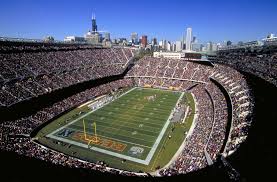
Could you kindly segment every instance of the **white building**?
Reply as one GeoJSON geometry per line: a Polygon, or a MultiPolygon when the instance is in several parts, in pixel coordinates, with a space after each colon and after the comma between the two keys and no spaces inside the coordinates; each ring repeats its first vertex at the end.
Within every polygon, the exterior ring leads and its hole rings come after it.
{"type": "Polygon", "coordinates": [[[176,51],[176,43],[173,42],[171,45],[171,51],[177,52],[176,51]]]}
{"type": "Polygon", "coordinates": [[[166,49],[167,51],[171,51],[171,44],[172,43],[168,42],[167,42],[166,46],[167,44],[166,49]]]}
{"type": "Polygon", "coordinates": [[[134,32],[132,33],[131,34],[131,42],[135,44],[138,44],[138,33],[134,32]]]}
{"type": "Polygon", "coordinates": [[[167,41],[165,40],[163,40],[162,45],[162,49],[167,50],[167,41]]]}
{"type": "Polygon", "coordinates": [[[182,51],[182,42],[180,41],[176,41],[176,52],[178,52],[182,51]]]}
{"type": "Polygon", "coordinates": [[[218,45],[216,43],[212,43],[212,47],[211,51],[217,51],[218,49],[218,45]]]}
{"type": "Polygon", "coordinates": [[[187,28],[186,35],[186,50],[189,51],[191,50],[192,34],[192,28],[187,28]]]}
{"type": "Polygon", "coordinates": [[[211,52],[212,50],[212,42],[208,42],[206,45],[206,50],[207,52],[211,52]]]}
{"type": "Polygon", "coordinates": [[[178,59],[182,59],[180,58],[184,57],[184,53],[178,52],[154,52],[153,55],[153,57],[164,58],[178,59]]]}
{"type": "Polygon", "coordinates": [[[72,36],[68,36],[64,38],[64,42],[84,42],[85,40],[85,38],[83,37],[72,36]]]}
{"type": "Polygon", "coordinates": [[[270,33],[272,34],[269,34],[266,38],[262,39],[265,45],[277,45],[277,38],[274,34],[270,33]]]}
{"type": "Polygon", "coordinates": [[[97,32],[93,32],[89,31],[86,35],[85,33],[85,37],[84,35],[86,41],[90,43],[97,44],[101,42],[101,40],[102,34],[101,34],[97,32]]]}

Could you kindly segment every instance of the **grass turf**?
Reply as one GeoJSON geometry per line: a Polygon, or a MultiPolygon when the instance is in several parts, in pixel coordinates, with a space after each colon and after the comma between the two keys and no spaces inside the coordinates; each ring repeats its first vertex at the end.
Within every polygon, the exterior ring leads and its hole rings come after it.
{"type": "MultiPolygon", "coordinates": [[[[122,154],[129,155],[128,152],[132,146],[139,146],[145,149],[143,155],[137,157],[137,158],[144,159],[155,142],[172,109],[175,105],[181,93],[162,90],[146,89],[139,89],[137,88],[109,104],[88,115],[84,119],[89,134],[93,134],[93,127],[91,127],[92,122],[97,122],[97,134],[101,137],[118,141],[127,145],[122,154]],[[144,99],[148,96],[156,95],[158,95],[154,101],[148,101],[144,99]]],[[[156,167],[165,165],[172,157],[184,139],[184,132],[190,128],[192,118],[188,117],[189,120],[185,122],[185,124],[170,124],[165,133],[149,165],[147,166],[130,161],[123,162],[120,158],[97,152],[76,146],[70,146],[66,143],[62,145],[57,144],[50,139],[45,137],[49,133],[54,131],[62,125],[66,124],[65,119],[70,121],[79,117],[77,113],[81,111],[86,112],[91,111],[86,107],[77,108],[53,122],[43,129],[41,131],[38,135],[40,142],[52,148],[77,157],[94,162],[100,160],[104,161],[113,167],[137,171],[153,171],[156,167]],[[168,141],[168,135],[171,134],[173,142],[168,141]],[[171,129],[174,125],[175,129],[173,132],[171,129]],[[162,147],[163,144],[169,147],[162,147]]],[[[83,129],[82,120],[78,120],[67,127],[72,130],[82,132],[83,129]]],[[[194,103],[190,94],[186,94],[185,98],[194,111],[194,103]]],[[[96,146],[100,148],[106,148],[101,146],[96,146]]]]}

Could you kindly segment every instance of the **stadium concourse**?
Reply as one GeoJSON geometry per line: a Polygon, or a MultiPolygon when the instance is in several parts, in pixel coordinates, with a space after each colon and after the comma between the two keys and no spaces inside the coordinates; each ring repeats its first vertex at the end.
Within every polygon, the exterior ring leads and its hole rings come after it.
{"type": "Polygon", "coordinates": [[[13,120],[7,120],[0,123],[1,134],[0,139],[0,150],[12,151],[27,156],[73,168],[85,168],[125,175],[138,176],[147,176],[148,174],[111,168],[102,161],[91,163],[74,158],[35,143],[32,137],[32,131],[65,112],[103,94],[108,94],[121,88],[138,86],[143,87],[147,86],[163,89],[172,89],[193,93],[197,109],[192,131],[186,139],[185,145],[180,154],[168,167],[156,171],[155,175],[162,176],[169,176],[196,171],[212,164],[220,156],[228,156],[235,152],[240,145],[245,141],[252,121],[253,101],[250,89],[243,75],[232,68],[219,64],[207,65],[181,60],[148,57],[146,56],[136,62],[134,66],[125,74],[129,62],[134,55],[134,50],[127,48],[110,48],[104,49],[91,47],[83,45],[64,45],[56,44],[44,46],[40,44],[29,45],[19,44],[2,44],[0,48],[1,52],[0,57],[0,83],[2,88],[0,92],[0,103],[4,109],[23,101],[29,100],[59,89],[63,89],[82,82],[111,77],[122,74],[121,78],[104,83],[82,91],[63,99],[28,116],[13,120]]]}

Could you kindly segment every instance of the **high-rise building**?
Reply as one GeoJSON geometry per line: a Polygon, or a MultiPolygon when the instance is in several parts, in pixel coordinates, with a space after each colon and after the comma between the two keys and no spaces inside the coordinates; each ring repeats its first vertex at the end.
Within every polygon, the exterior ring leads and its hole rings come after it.
{"type": "Polygon", "coordinates": [[[162,47],[163,45],[163,40],[159,41],[159,46],[162,47]]]}
{"type": "Polygon", "coordinates": [[[162,40],[159,42],[159,46],[160,46],[162,50],[167,50],[167,41],[166,40],[162,40]]]}
{"type": "Polygon", "coordinates": [[[217,51],[218,50],[218,46],[221,44],[218,45],[217,43],[213,43],[212,46],[212,50],[210,51],[217,51]]]}
{"type": "Polygon", "coordinates": [[[204,49],[208,52],[211,52],[212,50],[212,42],[208,42],[206,45],[206,49],[204,49]]]}
{"type": "Polygon", "coordinates": [[[96,18],[94,14],[92,14],[92,30],[87,32],[84,37],[85,37],[85,39],[88,43],[97,44],[102,42],[102,33],[101,35],[98,31],[97,33],[97,29],[96,18]]]}
{"type": "Polygon", "coordinates": [[[187,28],[186,35],[186,50],[190,51],[191,49],[192,35],[192,28],[187,28]]]}
{"type": "Polygon", "coordinates": [[[97,27],[95,14],[93,14],[92,17],[92,32],[97,32],[97,27]]]}
{"type": "Polygon", "coordinates": [[[197,43],[197,39],[196,36],[193,36],[192,43],[197,43]]]}
{"type": "Polygon", "coordinates": [[[180,52],[182,49],[182,42],[180,41],[176,41],[176,52],[180,52]]]}
{"type": "Polygon", "coordinates": [[[226,42],[227,47],[228,46],[232,45],[232,42],[230,40],[226,42]]]}
{"type": "Polygon", "coordinates": [[[166,48],[167,51],[171,51],[171,47],[172,49],[171,45],[172,44],[168,41],[166,45],[167,45],[166,48]]]}
{"type": "Polygon", "coordinates": [[[151,41],[152,46],[153,45],[157,45],[157,38],[153,38],[151,41]]]}
{"type": "Polygon", "coordinates": [[[138,44],[138,34],[136,32],[132,32],[134,33],[131,33],[131,42],[135,44],[138,44]]]}
{"type": "Polygon", "coordinates": [[[142,35],[141,40],[141,44],[143,48],[144,46],[144,49],[147,45],[147,36],[146,35],[142,35]]]}
{"type": "Polygon", "coordinates": [[[185,49],[186,39],[185,33],[184,32],[182,39],[182,49],[185,49]]]}

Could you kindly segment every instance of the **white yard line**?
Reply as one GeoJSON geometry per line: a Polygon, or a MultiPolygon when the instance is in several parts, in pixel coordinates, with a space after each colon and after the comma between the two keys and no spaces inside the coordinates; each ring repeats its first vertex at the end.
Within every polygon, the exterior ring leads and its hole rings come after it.
{"type": "MultiPolygon", "coordinates": [[[[106,154],[120,158],[125,159],[131,161],[132,161],[143,164],[148,165],[148,163],[144,160],[136,158],[121,154],[107,150],[95,147],[90,147],[89,149],[106,154]]],[[[81,147],[86,148],[88,148],[88,145],[86,144],[81,143],[66,139],[54,136],[51,136],[51,138],[68,143],[81,147]]]]}
{"type": "MultiPolygon", "coordinates": [[[[100,124],[109,124],[109,122],[100,121],[100,123],[98,120],[97,128],[100,127],[111,128],[112,130],[116,128],[114,127],[121,126],[123,125],[121,124],[113,124],[110,126],[104,126],[100,124]]],[[[156,134],[160,133],[158,131],[156,132],[152,130],[147,130],[142,128],[138,128],[137,130],[141,130],[156,134]]],[[[119,121],[124,124],[125,123],[126,123],[124,126],[124,127],[132,129],[134,129],[134,128],[133,126],[129,126],[126,124],[130,124],[130,123],[126,122],[125,122],[119,121]]],[[[138,126],[136,125],[138,124],[132,123],[131,123],[131,124],[138,126]]],[[[149,126],[144,125],[146,126],[142,126],[144,127],[148,127],[149,126]]],[[[154,127],[149,127],[151,128],[156,128],[154,127]]],[[[150,135],[148,135],[152,137],[154,136],[150,135]]],[[[147,135],[149,134],[144,134],[147,135]]]]}
{"type": "MultiPolygon", "coordinates": [[[[97,134],[97,136],[101,136],[103,138],[113,139],[114,140],[126,143],[129,143],[135,145],[142,146],[147,148],[151,148],[151,146],[148,146],[144,145],[131,142],[123,140],[118,139],[111,137],[109,137],[97,134]]],[[[76,129],[72,129],[76,131],[82,132],[83,131],[76,129]]],[[[62,137],[57,137],[60,138],[62,137]]]]}
{"type": "MultiPolygon", "coordinates": [[[[135,140],[140,140],[144,141],[149,142],[149,140],[147,140],[140,138],[133,137],[131,136],[127,136],[129,137],[127,138],[137,139],[135,140]]],[[[110,132],[108,133],[115,134],[116,134],[120,136],[127,137],[126,135],[124,135],[114,132],[110,132]]],[[[146,135],[151,137],[155,139],[157,137],[155,136],[144,134],[141,135],[146,135]]],[[[68,128],[73,129],[75,128],[68,127],[68,128]]],[[[78,129],[78,131],[82,131],[80,130],[78,129]]],[[[111,128],[110,126],[109,128],[111,128]]],[[[114,129],[116,129],[115,127],[114,129]]],[[[88,131],[87,133],[89,133],[88,131]]]]}
{"type": "MultiPolygon", "coordinates": [[[[155,175],[159,174],[159,170],[160,171],[169,167],[173,162],[177,160],[179,156],[184,149],[187,143],[187,141],[194,129],[197,117],[198,116],[194,115],[193,121],[187,134],[184,140],[179,148],[170,161],[163,167],[151,173],[155,175]]],[[[195,112],[199,110],[197,110],[196,100],[194,100],[195,102],[194,101],[195,108],[195,112]]],[[[192,94],[194,93],[191,93],[193,98],[195,99],[194,95],[192,94]]]]}
{"type": "MultiPolygon", "coordinates": [[[[150,124],[160,127],[164,125],[155,124],[157,123],[146,122],[146,120],[144,120],[145,118],[141,120],[132,120],[135,122],[131,122],[121,121],[123,120],[119,121],[125,123],[132,125],[135,125],[140,122],[141,123],[146,124],[144,123],[149,124],[150,124]]],[[[157,128],[152,126],[147,125],[144,126],[151,128],[157,128]]],[[[108,122],[100,121],[102,123],[106,123],[108,122]]],[[[138,118],[137,116],[133,116],[133,118],[137,117],[138,118]]],[[[152,120],[154,119],[152,118],[150,119],[152,120]]],[[[147,118],[149,119],[151,118],[147,118]]],[[[146,129],[145,131],[147,131],[146,129]]],[[[156,119],[155,120],[156,122],[156,119]]]]}
{"type": "MultiPolygon", "coordinates": [[[[128,156],[114,152],[99,148],[95,147],[93,147],[89,148],[89,149],[99,152],[117,157],[128,160],[147,165],[149,164],[164,134],[170,122],[170,120],[173,116],[173,111],[175,110],[172,110],[168,118],[161,131],[152,147],[147,156],[145,160],[140,159],[128,156]]],[[[63,138],[55,136],[53,134],[61,130],[83,118],[97,110],[101,108],[128,93],[132,91],[138,87],[134,87],[125,93],[121,95],[117,98],[110,102],[103,105],[95,110],[91,111],[84,115],[78,118],[58,129],[47,135],[47,137],[48,137],[61,141],[79,146],[84,148],[88,148],[88,144],[84,144],[70,140],[63,138]]],[[[184,94],[184,92],[183,91],[176,103],[175,106],[180,102],[184,94]]],[[[123,141],[122,142],[130,143],[132,142],[123,141]]],[[[140,144],[136,144],[134,145],[138,145],[140,144]]]]}
{"type": "MultiPolygon", "coordinates": [[[[170,122],[170,120],[173,116],[173,109],[165,124],[156,140],[156,141],[153,146],[145,160],[147,162],[147,166],[149,164],[159,144],[168,126],[170,122]]],[[[180,102],[182,97],[183,97],[184,93],[184,91],[180,96],[175,105],[175,106],[180,102]]]]}
{"type": "Polygon", "coordinates": [[[121,97],[134,90],[135,89],[137,88],[133,88],[131,89],[118,97],[110,102],[107,103],[102,105],[102,106],[96,109],[91,111],[84,115],[80,117],[65,125],[61,127],[47,135],[48,138],[51,134],[52,135],[57,132],[76,122],[90,114],[103,107],[107,105],[108,104],[109,104],[115,100],[116,100],[121,97]]]}

